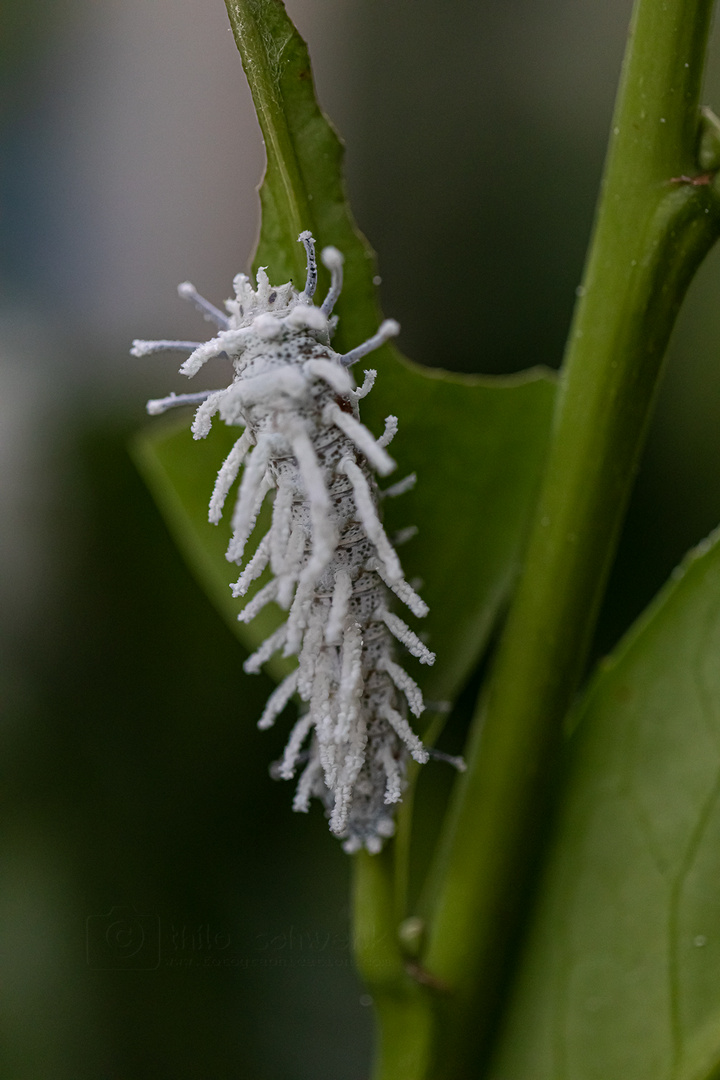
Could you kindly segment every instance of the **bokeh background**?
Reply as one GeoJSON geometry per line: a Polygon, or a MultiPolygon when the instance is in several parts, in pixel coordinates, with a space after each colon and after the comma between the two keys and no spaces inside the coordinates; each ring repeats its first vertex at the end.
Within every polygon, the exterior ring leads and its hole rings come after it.
{"type": "MultiPolygon", "coordinates": [[[[268,683],[242,676],[239,648],[184,566],[126,452],[129,437],[146,423],[144,400],[179,387],[172,356],[133,360],[126,354],[131,337],[196,336],[199,319],[176,299],[175,284],[188,278],[215,301],[227,295],[232,275],[247,266],[257,229],[263,147],[221,0],[5,0],[0,8],[0,759],[3,776],[0,836],[0,1075],[17,1080],[364,1080],[372,1032],[369,1003],[352,972],[348,938],[348,863],[317,812],[306,818],[289,813],[290,789],[269,780],[266,765],[282,748],[283,732],[260,735],[246,718],[259,711],[268,683]]],[[[288,8],[310,45],[320,99],[346,139],[348,185],[358,221],[379,252],[384,310],[401,321],[406,354],[427,364],[492,374],[559,362],[588,238],[630,10],[630,0],[414,0],[288,0],[288,8]]],[[[596,643],[597,653],[608,650],[686,550],[720,520],[720,252],[713,253],[695,282],[672,343],[668,370],[596,643]]],[[[720,108],[720,50],[715,40],[705,99],[720,108]]]]}

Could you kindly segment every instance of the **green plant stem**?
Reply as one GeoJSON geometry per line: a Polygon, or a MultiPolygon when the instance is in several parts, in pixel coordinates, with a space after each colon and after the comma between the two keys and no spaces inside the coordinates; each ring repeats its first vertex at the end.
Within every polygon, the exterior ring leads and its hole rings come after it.
{"type": "Polygon", "coordinates": [[[492,1018],[510,937],[516,932],[539,824],[545,814],[566,711],[580,679],[642,446],[667,344],[683,295],[698,266],[720,232],[720,204],[715,187],[673,180],[697,173],[698,103],[713,0],[636,0],[613,123],[611,141],[593,238],[566,352],[547,467],[523,572],[470,741],[467,772],[460,782],[446,834],[431,878],[429,940],[423,965],[453,990],[450,1062],[432,1075],[462,1075],[462,1063],[492,1018]]]}
{"type": "Polygon", "coordinates": [[[392,847],[388,846],[380,855],[372,856],[362,851],[353,858],[353,943],[356,967],[372,995],[378,1023],[378,1035],[373,1080],[420,1080],[428,1074],[432,1054],[434,1023],[432,1003],[425,987],[410,975],[398,943],[398,921],[394,892],[393,859],[392,847]]]}

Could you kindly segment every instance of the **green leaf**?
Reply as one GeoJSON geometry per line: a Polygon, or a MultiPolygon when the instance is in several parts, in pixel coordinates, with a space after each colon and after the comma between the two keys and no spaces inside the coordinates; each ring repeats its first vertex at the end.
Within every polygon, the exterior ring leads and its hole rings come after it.
{"type": "Polygon", "coordinates": [[[691,554],[610,659],[605,661],[573,717],[578,725],[571,739],[567,785],[507,1023],[491,1075],[494,1080],[710,1080],[720,1074],[720,648],[720,540],[717,534],[691,554]]]}
{"type": "MultiPolygon", "coordinates": [[[[295,241],[302,230],[311,230],[320,247],[334,245],[344,254],[345,289],[334,309],[340,320],[333,344],[342,353],[374,333],[380,321],[376,286],[373,279],[377,273],[375,254],[358,229],[348,205],[342,168],[344,147],[332,125],[317,103],[307,46],[288,17],[281,0],[226,0],[227,11],[251,90],[266,148],[267,166],[260,192],[263,225],[252,267],[267,266],[271,282],[293,281],[302,288],[305,281],[304,249],[295,241]]],[[[319,292],[328,287],[327,272],[319,267],[319,292]]],[[[389,346],[378,356],[396,353],[389,346]]]]}
{"type": "MultiPolygon", "coordinates": [[[[400,550],[407,576],[423,578],[422,594],[432,610],[417,628],[427,632],[430,646],[439,654],[434,669],[421,668],[427,693],[436,697],[453,697],[478,658],[515,577],[543,460],[555,387],[549,376],[538,371],[503,380],[462,377],[398,362],[381,371],[374,390],[363,402],[363,417],[379,435],[388,412],[400,415],[400,430],[392,446],[400,477],[417,470],[419,478],[415,490],[385,503],[387,529],[391,533],[410,524],[418,524],[420,533],[400,550]]],[[[224,558],[231,530],[226,520],[217,527],[208,523],[207,510],[215,474],[239,432],[217,425],[206,441],[193,441],[187,420],[182,428],[159,423],[135,440],[135,457],[177,542],[207,592],[247,648],[254,649],[284,617],[276,607],[268,607],[247,626],[236,621],[241,604],[231,597],[229,585],[239,574],[224,558]]],[[[266,669],[277,679],[291,665],[276,658],[266,669]]],[[[264,532],[262,518],[254,535],[264,532]]]]}
{"type": "MultiPolygon", "coordinates": [[[[419,368],[406,361],[388,344],[367,364],[380,372],[376,387],[363,404],[363,420],[378,435],[389,412],[399,416],[400,432],[392,446],[400,477],[413,470],[420,475],[415,491],[385,504],[387,532],[416,523],[420,534],[401,551],[407,576],[423,578],[422,593],[432,610],[423,628],[438,656],[436,667],[418,672],[429,698],[453,698],[476,662],[515,578],[544,459],[555,393],[554,378],[540,369],[506,380],[462,377],[419,368]]],[[[297,234],[309,228],[321,247],[333,244],[345,259],[345,286],[335,310],[340,319],[333,346],[343,353],[375,334],[381,319],[376,293],[374,254],[356,227],[346,199],[342,171],[343,146],[316,103],[306,46],[291,24],[280,0],[226,0],[229,16],[254,99],[267,151],[267,170],[261,190],[262,229],[253,266],[266,265],[272,282],[279,284],[291,277],[298,287],[304,284],[304,260],[297,234]]],[[[284,616],[270,604],[248,627],[239,623],[227,584],[237,575],[222,558],[230,536],[227,522],[216,528],[207,523],[207,506],[216,473],[238,432],[217,427],[204,444],[193,443],[188,430],[157,425],[134,443],[136,458],[180,546],[207,591],[248,649],[254,649],[284,616]]],[[[357,859],[356,911],[364,910],[370,923],[383,924],[404,907],[409,841],[408,792],[400,855],[394,888],[386,865],[357,859]],[[373,876],[383,879],[380,891],[372,885],[373,876]]],[[[395,969],[401,980],[400,1000],[378,1004],[388,1041],[388,1061],[408,1060],[402,1038],[412,1014],[414,1027],[429,1015],[395,945],[395,969]]],[[[265,670],[278,679],[293,662],[274,657],[265,670]]],[[[361,934],[356,939],[356,953],[361,970],[367,939],[361,934]]],[[[327,287],[327,275],[320,273],[319,294],[327,287]]],[[[392,939],[382,947],[384,967],[392,939]]],[[[255,535],[264,530],[262,516],[255,535]]]]}
{"type": "MultiPolygon", "coordinates": [[[[554,396],[554,380],[540,369],[509,379],[471,378],[423,369],[404,360],[398,351],[387,344],[367,361],[380,372],[375,390],[363,402],[363,420],[379,435],[389,412],[400,416],[400,433],[391,447],[398,464],[397,478],[416,470],[420,479],[414,491],[385,505],[388,532],[416,523],[421,532],[401,553],[408,578],[420,576],[431,613],[423,628],[440,657],[435,669],[421,671],[428,694],[452,698],[476,661],[514,578],[543,462],[554,396]]],[[[346,199],[342,169],[343,145],[316,102],[307,47],[291,23],[280,0],[227,0],[228,13],[253,95],[267,151],[267,169],[261,190],[262,228],[254,265],[268,265],[271,282],[280,283],[290,277],[304,285],[304,253],[296,238],[301,230],[310,228],[321,245],[334,244],[345,257],[345,285],[336,309],[340,319],[333,346],[343,352],[375,333],[381,318],[376,298],[374,253],[357,229],[346,199]]],[[[208,592],[248,648],[255,648],[283,618],[274,606],[262,611],[249,627],[237,622],[238,602],[232,599],[228,586],[238,575],[223,559],[229,536],[228,524],[215,528],[207,523],[207,507],[215,475],[238,432],[217,428],[204,443],[193,443],[188,430],[158,425],[137,441],[134,454],[180,546],[208,592]]],[[[288,663],[275,658],[266,668],[276,679],[287,670],[288,663]]]]}

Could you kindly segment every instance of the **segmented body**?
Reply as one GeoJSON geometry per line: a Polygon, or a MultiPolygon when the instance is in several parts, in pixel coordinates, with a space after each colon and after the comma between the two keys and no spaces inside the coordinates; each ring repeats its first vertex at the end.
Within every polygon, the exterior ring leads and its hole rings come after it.
{"type": "Polygon", "coordinates": [[[328,809],[331,831],[344,839],[348,852],[364,846],[375,853],[394,829],[392,808],[401,799],[408,753],[422,763],[429,755],[407,721],[408,709],[418,717],[424,709],[421,691],[395,659],[396,638],[422,663],[432,663],[435,657],[390,607],[395,596],[418,617],[427,613],[426,605],[405,580],[398,558],[381,525],[374,472],[386,476],[395,466],[386,449],[398,426],[395,417],[387,417],[385,434],[377,441],[359,420],[359,402],[371,389],[376,372],[367,372],[363,386],[357,390],[348,370],[351,364],[399,330],[388,320],[372,339],[342,357],[329,345],[334,323],[330,313],[341,287],[341,255],[327,248],[322,258],[333,274],[330,292],[320,308],[312,304],[316,275],[313,239],[302,233],[308,256],[308,282],[300,295],[291,284],[273,288],[260,269],[256,291],[243,274],[235,278],[235,299],[227,302],[227,317],[199,297],[190,285],[179,287],[221,330],[207,343],[135,342],[133,352],[139,356],[171,346],[193,349],[180,370],[191,376],[212,356],[227,353],[236,371],[232,383],[223,390],[163,399],[147,404],[153,414],[189,400],[199,404],[192,426],[196,439],[207,435],[214,414],[245,429],[221,468],[210,504],[210,521],[219,522],[226,497],[244,461],[245,467],[232,519],[233,533],[226,557],[240,564],[264,499],[273,491],[272,523],[233,587],[234,596],[244,596],[253,582],[269,569],[268,580],[238,616],[249,622],[266,603],[274,602],[288,613],[284,622],[245,663],[245,670],[256,673],[275,651],[298,656],[298,667],[272,692],[258,726],[269,727],[295,694],[304,705],[276,772],[288,779],[303,765],[294,801],[295,810],[307,811],[311,797],[319,797],[328,809]]]}

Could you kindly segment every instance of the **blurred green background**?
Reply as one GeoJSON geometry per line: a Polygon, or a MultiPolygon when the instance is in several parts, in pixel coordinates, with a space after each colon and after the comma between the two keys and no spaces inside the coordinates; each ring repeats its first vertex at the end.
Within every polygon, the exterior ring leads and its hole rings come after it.
{"type": "MultiPolygon", "coordinates": [[[[233,274],[247,265],[257,228],[262,146],[221,0],[6,0],[0,12],[0,640],[0,759],[4,776],[0,860],[0,1075],[15,1080],[226,1080],[364,1080],[372,1035],[368,1001],[353,974],[348,941],[348,863],[317,810],[307,817],[290,814],[291,786],[270,782],[267,764],[280,753],[286,728],[260,735],[254,725],[269,684],[242,674],[240,649],[187,572],[127,454],[128,438],[145,423],[144,400],[182,387],[173,357],[128,358],[130,338],[202,335],[203,323],[175,297],[175,283],[189,278],[215,302],[227,294],[233,274]]],[[[492,374],[559,362],[587,242],[630,10],[629,0],[414,0],[289,0],[288,9],[309,42],[321,101],[346,139],[348,183],[357,218],[379,253],[384,309],[402,322],[405,353],[427,364],[492,374]]],[[[687,549],[720,522],[720,252],[713,253],[694,284],[670,349],[669,366],[596,642],[597,655],[609,649],[687,549]]],[[[720,108],[720,53],[715,42],[705,99],[720,108]]]]}

